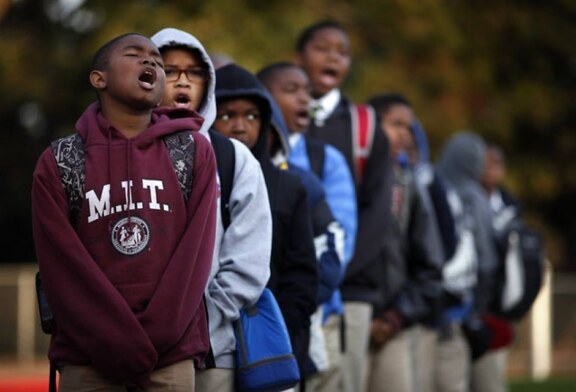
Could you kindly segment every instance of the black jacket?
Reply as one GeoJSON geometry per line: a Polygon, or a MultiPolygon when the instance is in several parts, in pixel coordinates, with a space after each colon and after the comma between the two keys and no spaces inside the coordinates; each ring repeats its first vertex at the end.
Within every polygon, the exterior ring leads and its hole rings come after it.
{"type": "Polygon", "coordinates": [[[382,279],[385,283],[382,288],[381,302],[377,304],[375,311],[377,317],[391,311],[398,313],[405,325],[420,323],[431,325],[437,320],[442,290],[442,268],[443,262],[441,245],[438,236],[432,231],[436,230],[432,216],[432,207],[425,202],[424,188],[417,186],[411,169],[398,166],[395,171],[393,191],[393,204],[391,210],[391,220],[388,226],[386,242],[387,258],[382,279]]]}
{"type": "Polygon", "coordinates": [[[271,106],[264,88],[254,75],[233,63],[217,70],[216,75],[216,95],[217,103],[233,98],[246,98],[254,100],[259,105],[262,125],[257,142],[251,151],[261,164],[267,187],[273,220],[273,238],[271,262],[271,277],[267,285],[275,295],[285,319],[293,344],[295,353],[300,361],[308,353],[307,339],[310,323],[310,317],[317,308],[318,274],[310,215],[307,203],[307,194],[298,175],[274,167],[267,151],[267,139],[271,122],[271,106]]]}
{"type": "MultiPolygon", "coordinates": [[[[385,228],[390,219],[386,209],[390,204],[390,190],[392,178],[389,160],[389,144],[381,128],[378,125],[375,131],[371,153],[367,161],[363,181],[356,187],[358,208],[358,229],[354,255],[347,269],[342,288],[342,293],[345,301],[361,301],[374,303],[378,301],[380,289],[384,283],[377,278],[386,258],[384,244],[386,234],[385,228]]],[[[356,173],[353,152],[352,125],[348,99],[343,96],[334,111],[320,128],[312,122],[308,131],[311,138],[315,138],[331,144],[343,153],[353,175],[356,173]]]]}

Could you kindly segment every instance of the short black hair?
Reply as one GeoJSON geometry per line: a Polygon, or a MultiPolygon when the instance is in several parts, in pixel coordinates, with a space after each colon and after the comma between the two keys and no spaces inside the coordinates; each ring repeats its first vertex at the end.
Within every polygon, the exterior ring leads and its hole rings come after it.
{"type": "Polygon", "coordinates": [[[256,76],[262,84],[267,85],[272,81],[279,72],[289,69],[295,68],[300,69],[300,67],[292,62],[284,61],[279,61],[281,62],[276,62],[268,65],[264,67],[256,73],[256,76]]]}
{"type": "Polygon", "coordinates": [[[339,30],[347,35],[349,33],[344,26],[340,23],[334,20],[325,20],[323,21],[317,22],[305,28],[300,34],[296,42],[296,48],[297,52],[302,52],[309,41],[311,41],[315,34],[319,31],[330,28],[339,30]]]}
{"type": "Polygon", "coordinates": [[[412,108],[412,104],[406,97],[401,94],[397,93],[386,93],[373,96],[366,102],[375,109],[377,113],[382,114],[387,112],[392,106],[397,105],[403,105],[412,108]]]}
{"type": "Polygon", "coordinates": [[[90,71],[103,71],[107,69],[109,63],[111,51],[117,46],[117,44],[127,37],[133,35],[145,37],[146,39],[150,38],[141,34],[133,32],[129,32],[121,35],[109,41],[99,48],[94,55],[92,59],[91,67],[90,71]]]}

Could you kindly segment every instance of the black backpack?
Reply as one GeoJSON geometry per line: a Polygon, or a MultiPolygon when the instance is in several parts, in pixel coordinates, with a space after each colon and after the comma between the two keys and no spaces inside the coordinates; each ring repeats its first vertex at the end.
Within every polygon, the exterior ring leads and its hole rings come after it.
{"type": "Polygon", "coordinates": [[[498,291],[492,310],[496,315],[512,321],[517,321],[523,318],[530,310],[541,288],[545,269],[545,248],[542,234],[527,227],[521,222],[516,222],[500,236],[497,242],[500,260],[500,265],[498,291]]]}
{"type": "Polygon", "coordinates": [[[235,150],[232,142],[226,137],[210,129],[209,133],[216,158],[218,174],[220,179],[221,199],[221,216],[224,229],[228,227],[230,223],[230,217],[229,202],[232,189],[235,170],[235,150]]]}

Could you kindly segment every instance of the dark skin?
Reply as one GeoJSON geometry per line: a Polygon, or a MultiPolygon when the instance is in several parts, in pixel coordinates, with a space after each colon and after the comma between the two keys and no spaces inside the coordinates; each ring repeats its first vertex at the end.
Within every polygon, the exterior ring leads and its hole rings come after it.
{"type": "Polygon", "coordinates": [[[295,59],[295,63],[302,67],[309,77],[310,84],[312,88],[312,97],[317,98],[323,96],[333,89],[341,86],[349,72],[351,63],[350,44],[348,35],[339,29],[331,27],[327,27],[317,31],[305,46],[302,51],[296,54],[295,59]]]}
{"type": "Polygon", "coordinates": [[[377,349],[385,345],[388,341],[392,339],[396,332],[389,323],[381,319],[372,319],[372,321],[370,334],[371,338],[371,346],[377,349]]]}
{"type": "Polygon", "coordinates": [[[111,50],[109,56],[109,62],[104,70],[92,70],[90,74],[90,83],[98,91],[103,115],[115,129],[119,130],[126,138],[131,139],[147,129],[149,125],[153,108],[157,107],[163,96],[165,85],[165,75],[161,56],[155,45],[146,37],[134,34],[121,39],[111,50]]]}

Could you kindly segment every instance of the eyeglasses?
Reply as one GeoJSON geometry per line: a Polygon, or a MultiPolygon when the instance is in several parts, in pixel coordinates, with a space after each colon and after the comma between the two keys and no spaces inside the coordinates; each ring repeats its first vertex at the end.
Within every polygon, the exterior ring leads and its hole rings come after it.
{"type": "Polygon", "coordinates": [[[179,80],[182,73],[184,73],[189,82],[198,84],[203,83],[207,80],[207,71],[202,68],[198,67],[190,68],[181,70],[177,68],[165,67],[166,82],[175,82],[179,80]]]}

